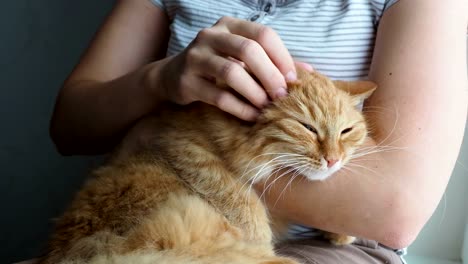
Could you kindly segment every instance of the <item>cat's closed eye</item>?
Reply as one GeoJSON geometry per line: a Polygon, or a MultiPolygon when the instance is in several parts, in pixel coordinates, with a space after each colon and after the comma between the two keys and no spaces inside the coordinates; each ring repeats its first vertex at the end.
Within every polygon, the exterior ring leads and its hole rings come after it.
{"type": "Polygon", "coordinates": [[[312,126],[308,124],[302,123],[302,125],[310,131],[316,134],[318,133],[316,129],[312,126]]]}
{"type": "Polygon", "coordinates": [[[353,128],[351,127],[344,129],[341,133],[341,134],[345,134],[351,132],[353,128]]]}

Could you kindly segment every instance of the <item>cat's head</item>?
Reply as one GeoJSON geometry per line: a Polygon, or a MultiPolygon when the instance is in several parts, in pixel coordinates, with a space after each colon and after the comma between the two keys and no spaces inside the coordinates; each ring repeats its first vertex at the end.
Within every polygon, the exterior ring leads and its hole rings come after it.
{"type": "Polygon", "coordinates": [[[364,117],[358,108],[359,104],[365,99],[370,96],[377,86],[369,81],[357,81],[353,82],[333,81],[318,73],[307,73],[301,72],[298,81],[288,84],[289,95],[274,102],[271,106],[267,107],[259,119],[257,125],[257,135],[261,135],[263,143],[261,154],[269,157],[271,168],[277,169],[282,168],[302,175],[311,180],[324,180],[348,162],[352,154],[364,141],[367,135],[367,127],[364,117]]]}

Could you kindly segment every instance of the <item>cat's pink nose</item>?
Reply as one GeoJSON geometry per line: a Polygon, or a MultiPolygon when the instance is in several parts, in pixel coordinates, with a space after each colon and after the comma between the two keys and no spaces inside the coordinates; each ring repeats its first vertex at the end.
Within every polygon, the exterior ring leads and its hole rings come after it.
{"type": "Polygon", "coordinates": [[[338,162],[338,160],[334,159],[327,159],[327,167],[330,168],[338,162]]]}

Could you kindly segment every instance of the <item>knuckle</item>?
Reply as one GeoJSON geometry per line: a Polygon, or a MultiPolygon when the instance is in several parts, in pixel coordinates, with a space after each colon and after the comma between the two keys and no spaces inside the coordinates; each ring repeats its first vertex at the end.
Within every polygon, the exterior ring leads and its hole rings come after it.
{"type": "Polygon", "coordinates": [[[214,105],[221,109],[227,109],[228,106],[229,96],[228,92],[221,92],[215,96],[214,101],[214,105]]]}
{"type": "Polygon", "coordinates": [[[257,105],[264,106],[267,104],[268,104],[268,97],[266,93],[266,91],[262,90],[262,91],[256,94],[255,101],[257,105]]]}
{"type": "Polygon", "coordinates": [[[255,120],[259,113],[252,107],[250,105],[244,104],[239,107],[239,111],[236,115],[240,118],[244,120],[248,120],[253,121],[255,120]]]}
{"type": "Polygon", "coordinates": [[[257,41],[260,43],[264,43],[271,42],[272,39],[276,37],[276,32],[271,28],[267,26],[262,26],[264,25],[260,26],[257,32],[257,41]]]}
{"type": "Polygon", "coordinates": [[[236,71],[240,70],[240,65],[237,64],[237,63],[230,61],[226,62],[225,62],[220,70],[220,77],[225,80],[227,81],[231,79],[236,73],[236,71]]]}
{"type": "Polygon", "coordinates": [[[203,29],[202,29],[198,32],[196,37],[195,38],[195,42],[198,43],[202,42],[204,40],[209,37],[212,33],[212,29],[210,28],[205,28],[203,29]]]}
{"type": "Polygon", "coordinates": [[[256,41],[250,39],[246,39],[242,41],[239,48],[239,54],[242,58],[251,54],[255,54],[261,47],[256,41]]]}
{"type": "Polygon", "coordinates": [[[217,21],[215,25],[223,24],[227,24],[230,23],[231,19],[232,21],[232,17],[226,16],[221,17],[218,21],[217,21]]]}
{"type": "Polygon", "coordinates": [[[281,86],[285,87],[286,85],[284,79],[284,78],[281,74],[276,72],[271,72],[273,73],[270,73],[267,79],[268,80],[266,84],[265,83],[265,88],[268,92],[269,93],[273,91],[278,87],[282,87],[281,86]]]}
{"type": "Polygon", "coordinates": [[[197,63],[199,60],[201,55],[199,50],[197,48],[191,47],[193,48],[189,48],[186,52],[186,61],[188,65],[190,65],[197,64],[197,63]]]}
{"type": "Polygon", "coordinates": [[[248,106],[244,105],[240,107],[239,111],[239,115],[240,117],[245,119],[249,118],[251,114],[249,110],[248,106]]]}

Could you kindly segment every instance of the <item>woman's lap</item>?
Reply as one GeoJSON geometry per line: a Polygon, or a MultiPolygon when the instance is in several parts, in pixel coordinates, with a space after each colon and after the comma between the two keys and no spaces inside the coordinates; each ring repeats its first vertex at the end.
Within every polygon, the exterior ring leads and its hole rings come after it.
{"type": "Polygon", "coordinates": [[[402,262],[399,256],[392,250],[382,246],[374,241],[362,239],[357,239],[352,245],[336,246],[327,241],[319,239],[308,239],[306,240],[289,241],[277,247],[277,252],[281,255],[294,258],[304,264],[383,264],[401,264],[402,262]]]}

